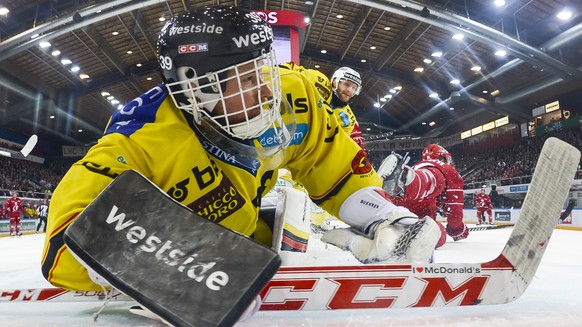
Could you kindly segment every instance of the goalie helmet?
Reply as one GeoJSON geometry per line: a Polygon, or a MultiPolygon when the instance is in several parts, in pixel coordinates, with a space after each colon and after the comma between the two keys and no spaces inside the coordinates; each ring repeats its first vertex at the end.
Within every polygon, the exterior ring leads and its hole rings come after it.
{"type": "Polygon", "coordinates": [[[356,88],[354,92],[354,96],[359,95],[362,87],[362,83],[361,78],[359,73],[353,69],[348,67],[341,67],[335,71],[332,76],[331,81],[334,93],[337,95],[339,83],[343,80],[347,81],[352,82],[356,84],[356,88]]]}
{"type": "Polygon", "coordinates": [[[453,159],[450,153],[444,148],[437,144],[431,144],[425,148],[422,153],[422,160],[438,160],[450,165],[454,164],[453,163],[453,159]]]}
{"type": "Polygon", "coordinates": [[[290,141],[295,122],[293,112],[283,99],[281,92],[281,82],[274,51],[272,50],[273,34],[272,28],[258,14],[238,8],[223,6],[215,6],[189,11],[171,18],[162,29],[158,41],[158,59],[164,82],[176,107],[192,115],[196,128],[209,139],[218,144],[228,141],[227,150],[238,152],[244,148],[243,155],[253,153],[260,157],[273,155],[273,151],[286,147],[290,141]],[[272,129],[273,133],[269,135],[269,146],[265,147],[253,141],[272,129]]]}

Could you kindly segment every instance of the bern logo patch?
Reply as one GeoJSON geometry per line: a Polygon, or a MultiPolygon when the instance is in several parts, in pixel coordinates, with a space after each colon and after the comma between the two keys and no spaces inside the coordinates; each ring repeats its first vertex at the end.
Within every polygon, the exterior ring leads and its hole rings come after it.
{"type": "Polygon", "coordinates": [[[363,150],[360,150],[356,155],[352,161],[352,169],[355,174],[366,174],[372,171],[372,166],[363,150]]]}

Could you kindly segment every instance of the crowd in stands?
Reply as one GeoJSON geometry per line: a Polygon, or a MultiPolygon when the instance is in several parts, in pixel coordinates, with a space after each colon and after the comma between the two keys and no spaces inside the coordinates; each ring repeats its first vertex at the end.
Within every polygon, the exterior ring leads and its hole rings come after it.
{"type": "MultiPolygon", "coordinates": [[[[465,147],[466,151],[458,168],[465,173],[465,189],[472,189],[479,188],[483,185],[505,185],[526,184],[531,182],[538,156],[545,141],[548,137],[553,136],[565,141],[582,150],[582,131],[578,129],[570,129],[561,131],[541,137],[525,138],[514,135],[505,135],[488,139],[476,147],[465,147]],[[509,138],[514,139],[513,144],[502,141],[509,138]],[[484,145],[483,151],[477,149],[484,145]]],[[[579,164],[577,178],[582,178],[579,164]]]]}
{"type": "MultiPolygon", "coordinates": [[[[526,184],[530,182],[532,177],[539,153],[545,140],[551,136],[561,139],[582,150],[582,129],[570,129],[556,132],[540,137],[521,137],[517,131],[505,134],[497,135],[492,134],[485,139],[471,144],[467,143],[447,148],[453,155],[456,168],[465,179],[465,189],[474,189],[479,188],[483,185],[505,185],[526,184]]],[[[390,152],[382,151],[375,151],[367,153],[371,162],[376,169],[381,162],[390,152]]],[[[412,164],[420,157],[421,149],[410,152],[412,164]]],[[[576,178],[582,178],[582,171],[580,165],[576,178]]],[[[407,151],[400,151],[401,155],[407,151]]]]}
{"type": "MultiPolygon", "coordinates": [[[[546,138],[552,136],[559,138],[582,150],[582,129],[561,130],[542,137],[522,137],[516,132],[490,136],[477,142],[460,144],[447,149],[453,154],[456,168],[465,179],[465,189],[476,189],[484,185],[509,185],[529,183],[534,170],[538,155],[546,138]]],[[[47,158],[44,164],[4,157],[0,157],[0,197],[8,197],[14,189],[21,198],[31,198],[29,207],[34,207],[43,199],[48,198],[62,177],[68,169],[78,158],[47,158]]],[[[368,155],[371,162],[377,168],[390,151],[370,151],[368,155]]],[[[411,163],[418,161],[422,150],[410,151],[411,163]]],[[[582,179],[582,171],[579,166],[577,179],[582,179]]],[[[407,151],[401,151],[402,155],[407,151]]]]}
{"type": "Polygon", "coordinates": [[[41,164],[25,160],[21,160],[4,157],[0,157],[0,196],[10,196],[12,191],[17,191],[20,197],[37,198],[42,199],[52,192],[64,174],[75,160],[58,158],[54,159],[47,159],[44,164],[41,164]]]}

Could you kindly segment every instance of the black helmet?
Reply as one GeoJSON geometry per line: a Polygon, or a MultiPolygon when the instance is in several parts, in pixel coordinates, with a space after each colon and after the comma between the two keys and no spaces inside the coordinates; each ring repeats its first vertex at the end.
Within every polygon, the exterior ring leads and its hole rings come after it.
{"type": "MultiPolygon", "coordinates": [[[[158,42],[158,56],[161,72],[167,87],[176,107],[192,114],[197,127],[203,129],[214,126],[230,137],[241,140],[256,139],[269,129],[279,129],[291,122],[281,118],[281,112],[288,112],[290,108],[282,108],[281,83],[274,52],[271,47],[273,40],[272,28],[258,14],[234,7],[215,6],[202,9],[192,10],[171,18],[162,29],[158,42]],[[235,91],[227,90],[227,86],[236,83],[235,91]],[[254,81],[245,88],[246,80],[254,81]],[[237,101],[237,105],[231,105],[237,101]]],[[[208,135],[217,135],[213,131],[208,135]]]]}
{"type": "Polygon", "coordinates": [[[273,39],[273,30],[259,15],[239,8],[216,6],[186,12],[170,19],[161,30],[158,42],[158,56],[162,74],[166,83],[176,82],[182,78],[176,74],[179,67],[191,67],[195,69],[197,75],[201,76],[209,72],[215,72],[227,67],[256,58],[265,53],[270,52],[273,39]]]}

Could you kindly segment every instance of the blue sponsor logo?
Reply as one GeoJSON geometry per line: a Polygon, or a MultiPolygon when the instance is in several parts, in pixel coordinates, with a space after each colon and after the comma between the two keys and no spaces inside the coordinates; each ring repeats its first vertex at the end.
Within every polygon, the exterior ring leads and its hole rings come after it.
{"type": "Polygon", "coordinates": [[[510,192],[527,192],[528,190],[528,185],[520,185],[518,186],[510,186],[509,189],[510,192]]]}
{"type": "Polygon", "coordinates": [[[501,221],[510,222],[511,220],[511,212],[509,211],[495,211],[494,214],[494,220],[497,221],[501,221]]]}
{"type": "MultiPolygon", "coordinates": [[[[294,133],[291,140],[290,145],[296,145],[301,144],[306,135],[308,131],[308,124],[298,124],[294,133]]],[[[279,144],[279,143],[275,137],[274,129],[270,129],[260,136],[259,141],[262,146],[265,147],[275,146],[279,144]]]]}

